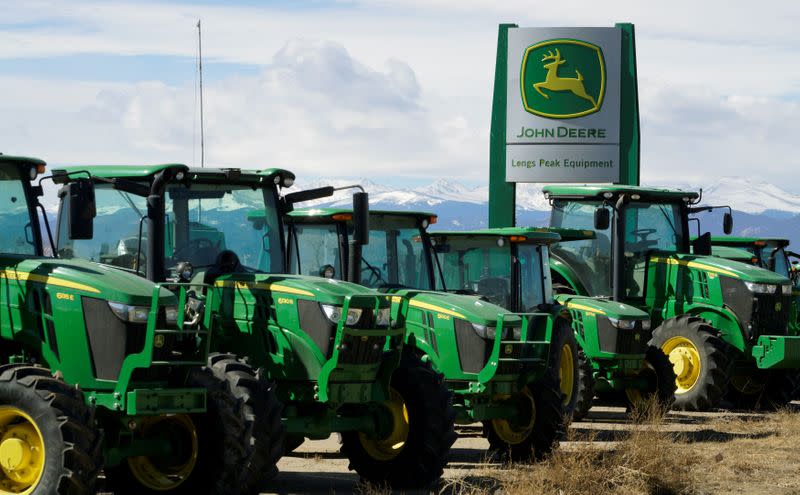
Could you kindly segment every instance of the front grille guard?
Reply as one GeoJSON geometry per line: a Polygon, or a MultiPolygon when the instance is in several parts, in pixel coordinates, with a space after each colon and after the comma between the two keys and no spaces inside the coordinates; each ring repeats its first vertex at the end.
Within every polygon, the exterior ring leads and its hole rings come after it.
{"type": "Polygon", "coordinates": [[[337,325],[331,356],[322,367],[317,384],[318,390],[316,399],[324,403],[330,399],[329,384],[336,381],[336,372],[345,370],[349,367],[362,366],[372,367],[376,365],[389,366],[394,370],[399,363],[403,340],[406,331],[404,321],[401,316],[393,317],[389,326],[381,328],[358,328],[359,322],[350,327],[346,323],[346,316],[351,307],[372,310],[373,316],[382,307],[388,307],[387,296],[377,295],[347,295],[342,306],[342,317],[337,325]],[[384,355],[387,351],[392,358],[392,363],[385,362],[384,355]],[[371,346],[364,349],[364,345],[371,346]]]}
{"type": "Polygon", "coordinates": [[[552,333],[552,319],[550,314],[541,312],[529,313],[498,313],[496,332],[487,364],[478,374],[478,380],[485,383],[500,375],[509,375],[520,376],[532,374],[538,374],[544,371],[548,363],[552,333]],[[518,317],[521,321],[519,340],[513,338],[513,328],[505,322],[511,317],[518,317]],[[545,325],[541,329],[537,324],[540,319],[545,319],[545,325]],[[503,338],[507,329],[511,332],[511,338],[503,338]]]}

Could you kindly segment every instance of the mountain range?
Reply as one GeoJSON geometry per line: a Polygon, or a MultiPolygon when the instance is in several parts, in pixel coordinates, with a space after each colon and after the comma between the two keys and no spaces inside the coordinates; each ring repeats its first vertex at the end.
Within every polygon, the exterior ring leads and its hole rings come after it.
{"type": "MultiPolygon", "coordinates": [[[[488,186],[468,187],[455,180],[440,179],[428,185],[415,188],[399,188],[377,183],[368,179],[322,179],[304,183],[297,183],[291,191],[330,185],[338,187],[359,183],[370,195],[370,204],[373,209],[392,209],[427,211],[438,214],[437,230],[463,230],[487,227],[488,213],[488,186]]],[[[800,195],[788,191],[775,184],[742,177],[723,177],[713,184],[704,188],[701,205],[730,206],[734,212],[734,235],[789,238],[794,245],[800,245],[800,195]]],[[[521,226],[538,226],[547,224],[550,208],[538,184],[518,184],[517,189],[517,224],[521,226]]],[[[302,207],[320,206],[350,207],[352,190],[338,191],[333,197],[301,204],[302,207]]],[[[710,231],[714,234],[722,234],[721,209],[712,213],[699,215],[703,231],[710,231]]],[[[642,184],[646,186],[676,188],[688,191],[700,191],[700,186],[687,183],[642,184]]]]}

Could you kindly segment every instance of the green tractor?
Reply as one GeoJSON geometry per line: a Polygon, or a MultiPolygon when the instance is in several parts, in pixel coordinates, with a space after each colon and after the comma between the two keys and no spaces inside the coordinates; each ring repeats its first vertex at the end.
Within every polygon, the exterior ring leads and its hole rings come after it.
{"type": "MultiPolygon", "coordinates": [[[[58,249],[60,256],[99,260],[117,269],[141,274],[150,280],[202,284],[204,289],[191,292],[189,302],[198,314],[212,315],[212,349],[239,354],[277,385],[278,400],[283,404],[282,422],[286,430],[285,450],[291,451],[307,439],[325,439],[335,432],[341,433],[343,453],[350,459],[350,467],[367,481],[400,488],[425,487],[441,477],[455,434],[452,398],[441,376],[403,345],[406,331],[402,318],[391,318],[391,298],[361,286],[318,277],[286,275],[283,217],[296,202],[333,195],[333,187],[282,195],[279,189],[291,186],[295,176],[286,170],[190,169],[180,164],[133,167],[108,166],[72,167],[59,172],[59,181],[70,183],[88,172],[94,182],[97,201],[97,227],[91,239],[71,240],[59,228],[58,249]],[[258,222],[249,221],[247,214],[255,209],[264,213],[258,222]]],[[[63,196],[59,226],[66,225],[69,197],[63,196]]],[[[366,218],[367,199],[362,193],[357,204],[360,218],[366,218]]],[[[357,241],[367,242],[366,233],[357,241]]]]}
{"type": "Polygon", "coordinates": [[[575,362],[575,368],[561,375],[563,392],[565,376],[570,388],[564,397],[571,397],[572,418],[579,419],[585,416],[592,404],[595,395],[614,400],[620,395],[630,408],[641,407],[649,397],[654,397],[666,408],[672,403],[676,386],[673,368],[666,355],[658,348],[648,344],[651,337],[649,314],[634,307],[602,299],[566,293],[552,295],[550,269],[546,260],[543,271],[540,264],[532,262],[531,253],[536,253],[548,261],[548,245],[557,241],[560,246],[576,240],[594,239],[594,232],[568,229],[510,228],[497,228],[473,231],[431,232],[432,243],[443,277],[443,285],[449,290],[472,291],[512,311],[532,311],[541,303],[543,290],[547,301],[554,299],[571,322],[573,331],[559,346],[564,354],[561,362],[575,362]]]}
{"type": "MultiPolygon", "coordinates": [[[[554,284],[568,287],[577,294],[600,296],[638,307],[649,313],[655,327],[651,343],[661,348],[673,364],[677,379],[675,407],[684,410],[707,410],[717,406],[725,396],[737,407],[776,407],[788,402],[798,385],[797,370],[800,365],[800,337],[790,336],[788,327],[792,288],[790,280],[773,272],[749,265],[712,256],[710,235],[706,234],[691,243],[689,233],[690,215],[712,209],[697,205],[701,198],[695,192],[616,185],[572,186],[551,184],[543,189],[552,206],[551,227],[595,230],[596,238],[554,246],[550,253],[554,284]]],[[[732,217],[729,211],[724,218],[724,231],[732,231],[732,217]]]]}
{"type": "MultiPolygon", "coordinates": [[[[395,313],[404,318],[408,327],[406,345],[445,376],[448,387],[453,390],[458,424],[483,423],[491,454],[514,461],[527,461],[540,458],[551,451],[563,430],[564,410],[555,366],[548,366],[550,343],[555,334],[571,335],[569,324],[543,291],[542,280],[530,287],[538,292],[539,301],[522,314],[513,314],[473,291],[443,290],[438,267],[426,229],[437,217],[431,214],[395,211],[371,211],[369,218],[370,243],[360,252],[352,252],[352,241],[357,222],[353,211],[340,209],[306,209],[294,211],[287,216],[289,268],[297,274],[320,274],[328,278],[354,281],[391,295],[395,313]]],[[[537,251],[531,251],[529,262],[541,265],[547,260],[537,251]]],[[[260,222],[264,212],[252,211],[250,221],[260,222]]],[[[510,280],[497,278],[495,282],[508,284],[510,280]]],[[[547,242],[557,239],[558,235],[550,234],[547,242]]],[[[572,370],[572,361],[565,365],[572,370]]]]}
{"type": "Polygon", "coordinates": [[[719,257],[747,263],[775,272],[792,280],[793,284],[791,315],[789,327],[792,334],[796,335],[800,334],[800,321],[798,321],[798,299],[800,299],[800,279],[797,268],[800,259],[800,255],[786,249],[790,243],[789,239],[779,238],[769,238],[722,236],[711,236],[712,254],[719,257]]]}
{"type": "MultiPolygon", "coordinates": [[[[251,428],[255,413],[251,405],[269,394],[253,369],[229,356],[209,355],[210,318],[200,318],[190,326],[182,311],[188,287],[173,287],[174,292],[130,274],[85,261],[45,257],[39,214],[42,186],[31,183],[46,170],[44,161],[0,155],[0,306],[0,495],[94,494],[100,469],[105,471],[106,487],[116,493],[247,493],[243,487],[256,467],[247,456],[250,445],[262,439],[251,428]],[[253,383],[249,397],[242,397],[241,381],[253,383]],[[235,372],[226,366],[236,361],[235,372]]],[[[65,239],[87,238],[92,233],[94,206],[92,183],[78,180],[64,190],[73,207],[65,211],[65,239]]],[[[42,214],[52,247],[49,224],[42,214]]]]}

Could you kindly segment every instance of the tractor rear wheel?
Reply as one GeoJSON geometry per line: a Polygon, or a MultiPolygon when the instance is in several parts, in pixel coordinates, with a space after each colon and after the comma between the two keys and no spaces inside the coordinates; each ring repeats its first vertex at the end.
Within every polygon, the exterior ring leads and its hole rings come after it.
{"type": "Polygon", "coordinates": [[[660,348],[650,345],[646,352],[644,364],[644,368],[641,373],[645,375],[648,380],[648,388],[644,390],[636,389],[626,389],[624,394],[631,409],[643,407],[654,398],[658,401],[660,407],[667,411],[674,403],[677,387],[676,376],[673,365],[667,356],[660,348]]]}
{"type": "MultiPolygon", "coordinates": [[[[137,456],[124,459],[120,465],[106,470],[107,485],[116,494],[189,494],[205,493],[223,495],[253,492],[252,463],[259,459],[253,454],[260,439],[261,426],[253,425],[257,418],[251,415],[251,405],[264,402],[264,398],[239,397],[243,391],[239,373],[229,374],[223,371],[234,369],[245,374],[243,366],[232,367],[227,355],[218,361],[213,354],[209,359],[209,366],[192,370],[187,381],[187,387],[207,389],[207,411],[201,414],[169,414],[145,417],[135,429],[135,437],[144,440],[151,438],[169,438],[173,447],[168,455],[137,456]]],[[[261,411],[258,411],[257,421],[262,421],[261,411]]],[[[249,389],[257,396],[262,393],[249,389]]],[[[262,420],[267,423],[268,415],[262,420]]],[[[251,376],[248,380],[256,380],[251,376]]]]}
{"type": "Polygon", "coordinates": [[[579,398],[580,376],[579,348],[572,328],[566,320],[559,318],[556,322],[553,329],[549,360],[550,369],[557,370],[560,387],[560,391],[565,412],[568,418],[572,416],[579,398]]]}
{"type": "Polygon", "coordinates": [[[53,377],[48,369],[22,364],[0,365],[0,451],[0,493],[35,495],[75,495],[93,493],[101,463],[101,438],[94,424],[92,412],[86,405],[79,389],[53,377]]]}
{"type": "Polygon", "coordinates": [[[526,387],[520,395],[520,407],[529,408],[527,415],[530,419],[524,424],[516,424],[506,420],[497,419],[484,422],[484,430],[490,445],[489,451],[503,459],[514,462],[528,462],[534,460],[540,460],[549,455],[558,444],[558,440],[564,432],[564,408],[557,377],[552,370],[548,370],[542,378],[526,387]]]}
{"type": "Polygon", "coordinates": [[[673,367],[676,376],[675,409],[690,411],[701,411],[708,410],[717,406],[725,393],[728,379],[729,357],[726,351],[727,345],[719,336],[719,332],[701,318],[684,315],[666,320],[654,330],[650,345],[658,347],[666,354],[673,367]]]}
{"type": "Polygon", "coordinates": [[[734,371],[731,375],[726,399],[736,408],[755,410],[774,410],[785,406],[792,401],[800,386],[796,370],[766,370],[754,369],[749,372],[734,371]]]}
{"type": "Polygon", "coordinates": [[[349,468],[355,471],[366,481],[380,485],[385,484],[394,489],[410,489],[427,487],[442,476],[450,449],[456,438],[454,429],[455,411],[452,402],[452,393],[447,389],[442,375],[434,371],[429,362],[424,362],[415,354],[405,353],[399,367],[392,374],[389,400],[382,404],[390,413],[392,420],[392,430],[386,438],[376,438],[360,432],[352,431],[342,433],[342,452],[350,461],[349,468]]]}

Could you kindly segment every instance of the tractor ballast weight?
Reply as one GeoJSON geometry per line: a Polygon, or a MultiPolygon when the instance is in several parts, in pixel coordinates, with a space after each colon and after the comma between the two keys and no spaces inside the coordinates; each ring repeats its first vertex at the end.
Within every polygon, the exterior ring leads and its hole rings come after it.
{"type": "Polygon", "coordinates": [[[793,354],[797,337],[788,334],[791,285],[788,279],[772,272],[746,264],[691,252],[711,252],[710,236],[704,235],[691,242],[689,236],[689,215],[710,208],[693,206],[701,199],[697,193],[676,190],[612,185],[574,186],[545,186],[544,191],[552,206],[551,227],[595,230],[595,240],[554,246],[551,254],[554,282],[569,287],[578,294],[610,297],[614,300],[639,307],[650,315],[654,326],[652,343],[662,348],[674,365],[677,376],[676,408],[702,410],[716,407],[727,393],[734,405],[772,407],[782,405],[792,394],[797,382],[792,370],[800,369],[800,355],[793,354]],[[597,209],[609,210],[613,228],[602,229],[593,224],[597,209]]]}
{"type": "MultiPolygon", "coordinates": [[[[107,487],[118,493],[191,493],[196,492],[231,493],[230,486],[245,486],[249,466],[243,454],[252,436],[244,429],[251,406],[229,389],[227,376],[209,365],[209,319],[188,325],[182,311],[188,287],[166,288],[122,271],[110,270],[94,262],[45,257],[37,208],[45,211],[38,200],[43,188],[30,182],[45,172],[44,161],[0,155],[0,222],[4,233],[0,246],[0,303],[4,317],[0,317],[0,426],[3,432],[0,486],[9,493],[75,494],[95,492],[99,469],[104,467],[107,487]],[[154,459],[171,456],[176,463],[166,467],[154,459]]],[[[74,238],[90,238],[95,211],[92,182],[80,179],[65,191],[74,201],[65,216],[66,234],[74,238]]],[[[241,377],[256,372],[242,364],[241,377]]]]}
{"type": "Polygon", "coordinates": [[[284,274],[285,250],[282,215],[292,210],[295,202],[327,196],[336,189],[330,187],[281,195],[278,190],[291,186],[295,175],[285,170],[194,169],[170,164],[140,167],[95,166],[66,169],[66,175],[87,169],[94,179],[99,212],[97,222],[107,229],[92,244],[69,240],[59,234],[59,251],[73,255],[102,259],[109,265],[142,273],[141,265],[146,265],[147,278],[204,284],[208,289],[194,292],[191,303],[212,315],[212,349],[242,355],[268,379],[276,384],[277,399],[283,406],[282,422],[286,430],[285,450],[295,449],[305,438],[322,439],[337,431],[343,435],[342,449],[356,471],[367,480],[400,488],[426,486],[441,475],[453,439],[453,409],[441,378],[415,356],[403,351],[405,328],[403,318],[391,318],[391,298],[361,286],[322,278],[284,274]],[[147,237],[136,231],[140,218],[147,223],[147,237]],[[263,214],[257,222],[250,221],[247,214],[255,209],[263,214]],[[138,241],[113,244],[132,235],[138,241]],[[146,245],[147,256],[142,257],[138,245],[146,245]]]}

